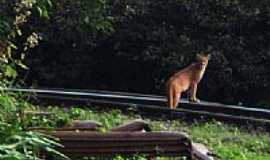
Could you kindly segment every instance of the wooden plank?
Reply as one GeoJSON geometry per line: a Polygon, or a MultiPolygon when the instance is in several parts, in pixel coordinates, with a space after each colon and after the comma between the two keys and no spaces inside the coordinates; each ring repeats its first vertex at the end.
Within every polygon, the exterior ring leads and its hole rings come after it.
{"type": "Polygon", "coordinates": [[[88,142],[90,141],[85,142],[77,141],[76,142],[72,141],[64,141],[60,142],[65,146],[65,145],[74,147],[75,148],[94,148],[98,146],[101,147],[111,147],[124,146],[122,147],[129,146],[137,146],[135,147],[144,146],[156,146],[177,145],[181,145],[186,142],[184,142],[176,141],[173,140],[169,141],[129,141],[128,143],[124,143],[121,141],[106,141],[106,143],[88,142]]]}
{"type": "Polygon", "coordinates": [[[191,142],[189,138],[184,134],[179,132],[111,132],[107,133],[91,132],[77,132],[57,131],[49,132],[50,135],[60,138],[60,143],[64,144],[64,148],[58,148],[64,153],[70,155],[100,156],[105,155],[116,155],[121,154],[125,155],[142,154],[147,154],[153,156],[182,156],[191,157],[191,142]]]}
{"type": "Polygon", "coordinates": [[[68,148],[61,151],[66,154],[79,155],[86,155],[90,156],[99,155],[125,155],[144,154],[149,154],[157,156],[164,156],[164,155],[172,157],[179,156],[188,156],[191,154],[185,149],[187,148],[179,148],[179,146],[170,146],[170,148],[166,147],[166,148],[159,147],[161,148],[157,150],[156,149],[152,147],[152,148],[143,147],[140,149],[139,149],[136,147],[127,147],[107,148],[100,148],[90,149],[84,148],[86,149],[68,148]]]}
{"type": "Polygon", "coordinates": [[[182,133],[178,132],[169,132],[165,131],[161,132],[112,132],[108,133],[92,132],[75,132],[57,131],[53,131],[49,133],[54,136],[59,137],[64,140],[75,140],[96,141],[94,140],[100,141],[105,140],[103,141],[116,140],[120,140],[124,141],[128,140],[130,141],[143,140],[147,141],[160,140],[166,141],[167,140],[184,140],[188,139],[186,135],[182,133]]]}

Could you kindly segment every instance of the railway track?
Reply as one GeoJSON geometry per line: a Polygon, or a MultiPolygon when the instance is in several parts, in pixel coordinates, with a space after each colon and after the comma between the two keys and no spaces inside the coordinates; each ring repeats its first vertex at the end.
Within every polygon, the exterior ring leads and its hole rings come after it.
{"type": "Polygon", "coordinates": [[[169,109],[166,105],[166,99],[162,96],[142,94],[131,93],[123,92],[116,92],[93,90],[87,90],[55,89],[37,89],[15,88],[8,88],[7,91],[12,92],[17,92],[33,94],[39,99],[54,100],[58,100],[64,102],[72,102],[76,101],[83,102],[89,104],[96,104],[100,105],[102,104],[110,106],[112,105],[122,107],[127,107],[136,108],[144,111],[154,115],[157,114],[166,114],[175,118],[180,117],[210,118],[214,118],[220,120],[237,123],[264,124],[270,127],[270,110],[266,109],[254,108],[249,107],[232,105],[228,105],[217,103],[203,101],[199,103],[191,103],[185,99],[181,99],[181,103],[177,109],[173,110],[169,109]]]}

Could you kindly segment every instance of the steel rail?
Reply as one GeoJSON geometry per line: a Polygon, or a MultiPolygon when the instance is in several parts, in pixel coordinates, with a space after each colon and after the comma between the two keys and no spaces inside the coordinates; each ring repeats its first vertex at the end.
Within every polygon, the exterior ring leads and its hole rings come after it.
{"type": "Polygon", "coordinates": [[[256,118],[241,116],[237,116],[226,114],[220,113],[216,113],[204,111],[198,111],[190,109],[180,108],[178,108],[174,110],[172,110],[168,108],[160,106],[150,105],[135,104],[122,102],[118,102],[106,100],[89,99],[81,98],[62,97],[60,96],[54,97],[56,96],[41,95],[38,97],[45,98],[67,100],[88,102],[96,104],[102,104],[107,106],[112,105],[123,108],[124,107],[130,107],[140,109],[145,109],[149,111],[155,111],[150,113],[153,115],[156,114],[163,114],[168,115],[169,118],[180,118],[187,117],[192,118],[190,117],[197,118],[213,118],[218,120],[222,120],[231,121],[242,123],[250,122],[258,124],[270,124],[270,120],[256,118]]]}
{"type": "Polygon", "coordinates": [[[125,93],[119,92],[99,91],[95,90],[86,92],[81,92],[78,90],[70,90],[48,89],[37,89],[15,88],[8,88],[7,91],[15,92],[32,93],[36,94],[39,98],[48,98],[65,100],[78,101],[82,101],[92,103],[105,104],[109,104],[123,106],[137,107],[142,109],[146,109],[157,110],[168,113],[178,115],[184,114],[209,117],[220,118],[245,121],[260,122],[270,123],[270,110],[265,109],[245,107],[243,106],[226,105],[218,103],[205,102],[197,103],[191,103],[186,100],[182,100],[179,108],[172,110],[166,107],[164,107],[166,102],[165,97],[159,96],[139,94],[130,93],[124,92],[125,93]]]}
{"type": "MultiPolygon", "coordinates": [[[[88,90],[88,92],[73,91],[69,89],[69,91],[54,89],[35,89],[15,88],[8,88],[7,91],[24,92],[28,93],[45,94],[57,95],[78,96],[85,96],[89,97],[106,98],[111,98],[115,99],[118,98],[132,100],[136,100],[140,101],[143,100],[151,102],[154,101],[162,102],[166,103],[166,98],[163,96],[150,95],[138,94],[123,92],[112,92],[106,91],[88,90]]],[[[199,106],[224,107],[232,109],[240,109],[244,111],[259,111],[263,112],[268,113],[270,114],[270,109],[255,108],[251,107],[242,106],[230,105],[226,105],[219,103],[212,102],[202,101],[199,103],[192,103],[185,99],[181,99],[181,103],[185,104],[189,104],[199,106]]]]}
{"type": "Polygon", "coordinates": [[[22,89],[14,88],[10,88],[5,90],[8,90],[6,91],[24,92],[30,93],[45,94],[65,95],[82,96],[92,96],[104,98],[126,98],[132,100],[139,100],[156,101],[165,101],[165,98],[157,98],[149,96],[137,96],[120,94],[117,91],[116,93],[112,92],[109,95],[108,92],[106,94],[102,92],[84,92],[72,91],[68,91],[49,89],[22,89]]]}

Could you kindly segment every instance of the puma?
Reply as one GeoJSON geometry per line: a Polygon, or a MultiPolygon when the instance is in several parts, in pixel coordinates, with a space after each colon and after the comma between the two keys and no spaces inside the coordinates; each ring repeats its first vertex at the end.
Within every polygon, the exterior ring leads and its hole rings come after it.
{"type": "Polygon", "coordinates": [[[181,93],[187,91],[189,91],[190,96],[189,97],[189,101],[194,102],[199,102],[199,101],[196,97],[197,87],[204,74],[210,58],[210,54],[201,54],[201,53],[196,55],[196,61],[185,68],[179,71],[170,77],[166,84],[167,100],[168,105],[171,109],[175,109],[177,106],[181,98],[181,93]]]}

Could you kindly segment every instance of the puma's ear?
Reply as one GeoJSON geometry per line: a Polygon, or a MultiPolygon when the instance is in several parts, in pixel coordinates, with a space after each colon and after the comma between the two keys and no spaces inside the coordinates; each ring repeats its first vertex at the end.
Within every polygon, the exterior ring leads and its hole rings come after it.
{"type": "Polygon", "coordinates": [[[196,55],[196,59],[199,60],[201,60],[203,58],[203,54],[201,53],[197,53],[196,55]]]}
{"type": "Polygon", "coordinates": [[[209,52],[206,56],[209,61],[211,58],[211,54],[209,52]]]}

